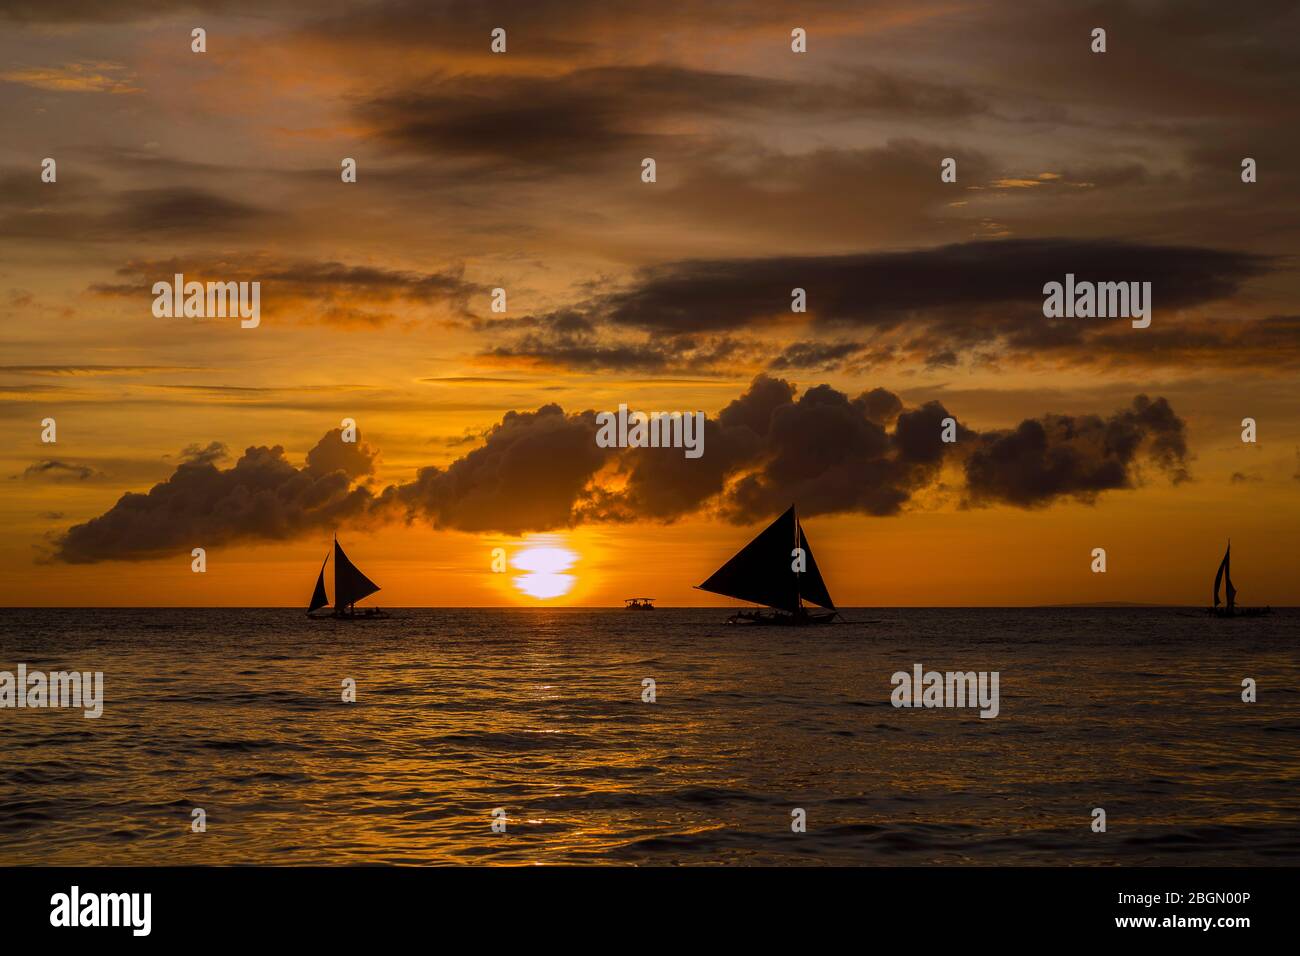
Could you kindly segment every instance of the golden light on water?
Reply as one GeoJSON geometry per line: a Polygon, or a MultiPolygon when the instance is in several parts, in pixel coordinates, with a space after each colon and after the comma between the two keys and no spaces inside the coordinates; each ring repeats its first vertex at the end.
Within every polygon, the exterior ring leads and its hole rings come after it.
{"type": "Polygon", "coordinates": [[[511,566],[525,573],[515,576],[512,580],[516,589],[527,596],[543,600],[559,597],[570,593],[577,580],[576,575],[567,572],[578,562],[578,555],[564,546],[561,539],[541,535],[511,557],[511,566]]]}

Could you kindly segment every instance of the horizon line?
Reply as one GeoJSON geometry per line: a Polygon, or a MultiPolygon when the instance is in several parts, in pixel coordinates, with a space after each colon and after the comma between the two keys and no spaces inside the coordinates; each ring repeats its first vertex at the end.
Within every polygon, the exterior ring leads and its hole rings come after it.
{"type": "MultiPolygon", "coordinates": [[[[833,610],[1014,610],[1082,608],[1131,609],[1140,608],[1185,609],[1203,609],[1209,605],[1133,602],[1067,602],[1054,604],[984,605],[842,605],[833,610]]],[[[308,613],[299,605],[0,605],[0,611],[37,610],[294,610],[308,613]]],[[[624,605],[534,605],[497,604],[491,605],[383,605],[385,610],[599,610],[627,610],[624,605]]],[[[654,610],[682,610],[725,611],[748,608],[748,605],[655,605],[654,610]]],[[[1300,605],[1268,606],[1284,610],[1296,608],[1300,605]]]]}

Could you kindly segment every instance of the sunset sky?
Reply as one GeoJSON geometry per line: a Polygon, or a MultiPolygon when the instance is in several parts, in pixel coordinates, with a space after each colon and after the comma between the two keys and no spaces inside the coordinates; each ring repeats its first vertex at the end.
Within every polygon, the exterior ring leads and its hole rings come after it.
{"type": "Polygon", "coordinates": [[[838,605],[1011,605],[1106,601],[1204,604],[1227,537],[1241,604],[1300,605],[1300,278],[1299,4],[1186,2],[627,2],[213,2],[15,2],[0,7],[0,597],[4,605],[305,605],[333,533],[379,585],[379,605],[608,605],[645,594],[668,606],[722,602],[692,588],[794,501],[838,605]],[[594,414],[622,404],[648,411],[706,411],[705,453],[596,447],[594,414]],[[244,330],[235,319],[155,318],[151,286],[180,272],[189,280],[261,281],[262,325],[244,330]],[[1069,274],[1095,281],[1151,281],[1153,320],[1044,318],[1042,285],[1069,274]],[[570,551],[572,590],[544,601],[491,567],[493,548],[570,551]],[[358,445],[338,441],[342,418],[358,422],[358,445]],[[940,443],[940,421],[960,422],[959,441],[940,443]],[[492,28],[507,30],[507,53],[489,52],[492,28]],[[1107,53],[1090,52],[1092,28],[1107,29],[1107,53]],[[1107,549],[1108,573],[1090,573],[1095,547],[1107,549]],[[207,549],[207,573],[190,571],[193,547],[207,549]],[[807,313],[790,312],[794,287],[807,289],[807,313]],[[357,183],[340,181],[343,158],[357,160],[357,183]],[[943,158],[957,159],[957,182],[940,181],[943,158]],[[1241,182],[1244,157],[1257,161],[1258,183],[1241,182]],[[207,53],[191,52],[193,28],[207,30],[207,53]],[[791,52],[793,28],[807,30],[807,53],[791,52]],[[57,443],[41,443],[44,418],[57,420],[57,443]],[[643,158],[656,159],[657,183],[641,182],[643,158]],[[41,182],[43,158],[57,160],[57,182],[41,182]],[[1258,442],[1241,441],[1244,417],[1258,422],[1258,442]],[[490,310],[495,287],[507,290],[506,313],[490,310]]]}

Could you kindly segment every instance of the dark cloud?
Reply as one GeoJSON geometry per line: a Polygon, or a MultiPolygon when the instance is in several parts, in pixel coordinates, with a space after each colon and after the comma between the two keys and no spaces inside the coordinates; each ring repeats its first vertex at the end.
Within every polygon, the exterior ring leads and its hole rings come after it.
{"type": "Polygon", "coordinates": [[[161,236],[171,241],[196,236],[239,236],[265,229],[285,216],[253,204],[235,200],[209,190],[191,186],[162,186],[144,189],[106,190],[94,174],[61,166],[57,184],[44,183],[31,170],[11,169],[0,170],[0,235],[9,238],[71,238],[104,241],[135,241],[161,236]]]}
{"type": "Polygon", "coordinates": [[[857,513],[880,516],[897,514],[910,505],[918,492],[936,483],[946,462],[963,463],[970,486],[967,504],[1034,507],[1064,496],[1091,501],[1102,491],[1133,487],[1138,461],[1149,461],[1177,482],[1187,478],[1184,426],[1163,399],[1136,398],[1132,407],[1105,420],[1089,417],[1052,416],[1024,422],[1015,430],[982,435],[963,425],[937,400],[908,410],[896,395],[879,387],[852,398],[827,385],[817,386],[797,396],[790,382],[760,375],[747,392],[706,423],[705,457],[695,462],[670,449],[640,449],[619,458],[626,481],[618,493],[598,496],[583,515],[590,520],[675,519],[708,507],[735,524],[755,523],[797,501],[803,514],[857,513]],[[1038,438],[1026,450],[1015,446],[1014,435],[1038,438]],[[946,420],[951,418],[954,442],[943,442],[946,420]]]}
{"type": "Polygon", "coordinates": [[[893,76],[877,70],[860,70],[834,85],[692,69],[675,65],[650,65],[590,67],[550,76],[509,74],[433,77],[412,89],[375,98],[359,108],[361,117],[391,142],[437,156],[470,156],[529,166],[566,167],[626,150],[643,150],[658,137],[682,139],[678,119],[696,121],[750,113],[855,116],[884,112],[948,118],[974,113],[981,108],[967,91],[927,81],[893,76]]]}
{"type": "Polygon", "coordinates": [[[91,285],[90,291],[101,295],[150,298],[154,281],[169,281],[179,272],[189,281],[261,281],[261,309],[264,317],[289,316],[297,320],[372,327],[403,320],[412,306],[440,307],[460,316],[468,316],[472,296],[487,296],[487,288],[465,280],[461,268],[429,273],[350,265],[334,261],[284,260],[261,254],[233,257],[199,255],[161,260],[133,260],[115,271],[133,281],[91,285]]]}
{"type": "Polygon", "coordinates": [[[41,182],[38,166],[25,168],[11,167],[0,169],[0,239],[10,240],[49,239],[61,240],[71,236],[82,237],[89,233],[99,234],[107,227],[101,182],[93,175],[69,177],[65,166],[60,168],[61,176],[56,184],[41,182]]]}
{"type": "Polygon", "coordinates": [[[50,205],[52,201],[69,194],[74,201],[82,201],[93,195],[100,185],[95,177],[76,178],[68,182],[59,182],[57,193],[50,188],[55,184],[41,182],[40,167],[28,167],[7,166],[0,169],[0,212],[7,214],[30,211],[50,205]]]}
{"type": "Polygon", "coordinates": [[[599,495],[583,516],[589,520],[633,521],[643,519],[670,521],[695,512],[722,492],[729,478],[762,459],[772,427],[773,414],[794,401],[795,387],[785,380],[759,375],[745,393],[728,404],[719,414],[705,419],[704,453],[699,459],[686,459],[680,449],[652,448],[630,450],[620,458],[620,471],[626,482],[618,492],[599,495]]]}
{"type": "Polygon", "coordinates": [[[60,481],[67,480],[83,481],[105,477],[102,473],[89,466],[74,464],[58,460],[44,460],[28,466],[21,475],[11,476],[15,479],[60,481]]]}
{"type": "Polygon", "coordinates": [[[1092,503],[1101,492],[1135,487],[1139,462],[1144,457],[1177,483],[1188,479],[1185,425],[1163,398],[1152,399],[1140,394],[1129,408],[1103,419],[1099,416],[1050,415],[1022,422],[1016,429],[981,434],[964,464],[968,499],[975,505],[1002,503],[1025,507],[1043,507],[1064,496],[1092,503]]]}
{"type": "MultiPolygon", "coordinates": [[[[6,0],[0,7],[0,19],[26,23],[121,23],[187,14],[232,15],[265,14],[273,9],[290,10],[301,5],[291,0],[63,0],[57,3],[48,3],[43,0],[6,0]]],[[[314,6],[318,13],[331,9],[346,9],[346,4],[341,0],[323,0],[314,6]]]]}
{"type": "Polygon", "coordinates": [[[903,410],[903,404],[899,397],[886,389],[878,387],[862,394],[859,399],[864,413],[868,420],[882,426],[889,426],[895,422],[903,410]]]}
{"type": "Polygon", "coordinates": [[[678,363],[679,357],[645,343],[625,344],[619,343],[601,344],[595,341],[562,336],[528,334],[507,345],[496,346],[482,353],[483,358],[514,360],[529,364],[593,370],[636,371],[657,371],[678,363]]]}
{"type": "Polygon", "coordinates": [[[940,351],[932,353],[925,357],[925,365],[927,369],[943,368],[954,367],[959,363],[959,358],[956,352],[950,349],[945,349],[940,351]]]}
{"type": "Polygon", "coordinates": [[[300,469],[285,459],[283,447],[249,446],[230,469],[219,469],[207,454],[180,463],[170,477],[143,494],[126,493],[104,514],[71,528],[56,541],[55,559],[70,563],[89,563],[106,560],[140,560],[188,552],[195,547],[209,548],[243,540],[281,540],[332,530],[343,522],[363,520],[373,497],[365,487],[353,487],[349,470],[324,471],[322,464],[347,461],[354,472],[359,467],[355,452],[338,449],[339,431],[327,434],[307,456],[314,464],[300,469]]]}
{"type": "Polygon", "coordinates": [[[791,370],[810,370],[825,371],[841,367],[846,359],[859,354],[869,347],[864,343],[843,341],[833,342],[799,341],[786,346],[782,352],[769,363],[769,369],[774,371],[791,370]]]}
{"type": "MultiPolygon", "coordinates": [[[[933,453],[914,437],[900,441],[898,429],[893,437],[867,414],[869,401],[864,395],[855,400],[823,384],[807,391],[796,400],[773,409],[761,464],[729,488],[720,508],[724,516],[736,523],[753,523],[796,501],[803,515],[855,512],[876,515],[898,514],[916,490],[933,480],[943,453],[933,453]],[[917,448],[924,451],[923,457],[912,454],[917,448]]],[[[899,429],[909,414],[928,415],[924,409],[899,417],[899,429]]],[[[941,449],[939,428],[935,427],[932,440],[941,449]]]]}
{"type": "Polygon", "coordinates": [[[183,449],[178,457],[185,462],[193,464],[204,464],[213,463],[224,460],[230,456],[225,444],[214,440],[204,447],[197,444],[192,444],[183,449]]]}
{"type": "MultiPolygon", "coordinates": [[[[645,269],[632,287],[594,301],[588,311],[615,325],[672,333],[737,329],[788,315],[792,287],[807,290],[809,311],[820,323],[888,329],[918,318],[965,342],[994,334],[1017,335],[1028,342],[1040,333],[1025,329],[1025,317],[1036,314],[1039,326],[1055,325],[1042,316],[1043,285],[1073,272],[1077,281],[1151,281],[1156,310],[1190,306],[1229,296],[1247,279],[1269,269],[1267,258],[1240,252],[1098,240],[1016,239],[993,242],[964,243],[916,251],[827,256],[677,262],[645,269]]],[[[1067,320],[1076,329],[1082,320],[1067,320]]]]}
{"type": "Polygon", "coordinates": [[[661,372],[666,370],[707,371],[734,359],[751,357],[756,347],[731,336],[703,336],[681,335],[652,339],[630,340],[625,337],[611,338],[598,334],[587,324],[570,321],[571,312],[564,311],[547,316],[522,318],[518,321],[534,329],[505,344],[497,345],[479,354],[486,359],[549,367],[553,366],[586,370],[661,372]]]}
{"type": "MultiPolygon", "coordinates": [[[[487,57],[487,38],[494,27],[508,28],[510,55],[532,61],[571,61],[609,56],[612,38],[633,57],[644,50],[650,56],[670,39],[701,27],[700,0],[542,0],[383,0],[363,5],[354,3],[344,16],[320,17],[310,27],[312,40],[397,49],[414,48],[423,53],[448,53],[463,56],[469,51],[481,51],[487,57]]],[[[708,22],[726,25],[728,39],[737,40],[752,35],[786,46],[793,18],[822,40],[902,16],[922,18],[951,8],[942,0],[802,0],[797,5],[760,0],[715,0],[708,5],[708,22]]]]}
{"type": "Polygon", "coordinates": [[[385,489],[379,506],[389,514],[403,514],[408,520],[423,519],[437,526],[472,531],[502,531],[510,533],[567,526],[576,523],[575,510],[587,495],[587,485],[612,453],[595,445],[595,412],[568,414],[552,403],[532,412],[509,412],[484,437],[483,444],[445,468],[423,467],[413,482],[385,489]]]}
{"type": "Polygon", "coordinates": [[[378,451],[363,441],[357,431],[354,441],[343,441],[343,428],[335,428],[326,434],[318,444],[308,453],[306,471],[320,478],[335,473],[341,473],[354,480],[373,474],[378,457],[378,451]]]}
{"type": "Polygon", "coordinates": [[[269,212],[253,205],[229,199],[202,189],[183,187],[123,191],[115,197],[120,207],[108,216],[108,221],[125,231],[141,235],[193,234],[198,231],[205,235],[241,231],[269,218],[269,212]]]}
{"type": "MultiPolygon", "coordinates": [[[[188,449],[171,477],[144,494],[127,494],[103,515],[73,527],[57,542],[56,559],[72,563],[142,559],[243,540],[278,540],[322,532],[346,523],[362,525],[421,520],[441,529],[518,534],[595,522],[662,521],[706,512],[738,524],[758,523],[796,501],[804,514],[896,515],[913,504],[918,493],[937,484],[946,467],[965,471],[967,506],[1041,507],[1063,497],[1092,502],[1102,492],[1134,487],[1140,465],[1148,462],[1177,482],[1187,478],[1184,424],[1164,399],[1141,397],[1111,417],[1048,415],[1012,429],[981,434],[964,426],[937,400],[910,409],[893,393],[879,387],[852,397],[825,384],[799,392],[789,381],[760,374],[742,394],[705,422],[704,455],[694,460],[674,448],[605,449],[596,445],[596,412],[565,413],[559,405],[506,413],[497,425],[470,439],[478,445],[447,465],[421,468],[414,479],[375,491],[370,481],[378,453],[365,443],[343,444],[339,428],[326,434],[298,468],[286,459],[282,447],[251,447],[227,470],[215,464],[225,451],[219,443],[188,449]],[[942,440],[950,426],[956,441],[942,440]]],[[[694,410],[646,408],[646,412],[694,410]]]]}
{"type": "Polygon", "coordinates": [[[1103,331],[1089,338],[1080,360],[1120,368],[1139,362],[1159,363],[1172,366],[1237,367],[1255,372],[1293,369],[1300,365],[1300,315],[1275,315],[1252,320],[1214,316],[1152,325],[1139,335],[1129,336],[1118,330],[1103,331]]]}
{"type": "MultiPolygon", "coordinates": [[[[956,366],[965,355],[994,350],[1031,357],[1049,355],[1084,362],[1107,361],[1113,354],[1162,361],[1178,348],[1218,354],[1213,362],[1237,361],[1230,346],[1251,350],[1265,341],[1276,362],[1300,355],[1295,316],[1225,323],[1181,319],[1176,311],[1235,295],[1247,280],[1276,268],[1277,261],[1262,255],[1193,247],[1150,245],[1109,240],[1026,239],[966,243],[922,250],[833,256],[683,261],[645,268],[629,286],[529,321],[530,331],[520,340],[495,347],[493,354],[544,357],[557,364],[589,367],[604,359],[610,368],[666,368],[679,366],[679,350],[663,348],[665,342],[742,330],[778,330],[791,320],[791,289],[805,288],[811,321],[825,331],[856,329],[869,340],[797,341],[769,362],[770,369],[862,368],[878,362],[912,359],[934,369],[956,366]],[[1079,281],[1151,281],[1154,324],[1140,331],[1109,319],[1045,318],[1042,313],[1044,283],[1063,280],[1069,272],[1079,281]],[[553,331],[560,316],[586,329],[579,338],[553,331]],[[647,339],[610,345],[610,333],[647,332],[647,339]]],[[[717,355],[721,361],[736,356],[735,349],[717,355]]],[[[692,364],[702,368],[705,356],[694,355],[692,364]]]]}

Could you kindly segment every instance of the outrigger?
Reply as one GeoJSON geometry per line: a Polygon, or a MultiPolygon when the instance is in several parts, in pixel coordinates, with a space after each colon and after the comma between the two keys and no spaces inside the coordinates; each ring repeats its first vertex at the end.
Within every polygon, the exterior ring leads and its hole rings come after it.
{"type": "Polygon", "coordinates": [[[653,598],[629,598],[625,600],[625,609],[632,610],[654,610],[653,598]]]}

